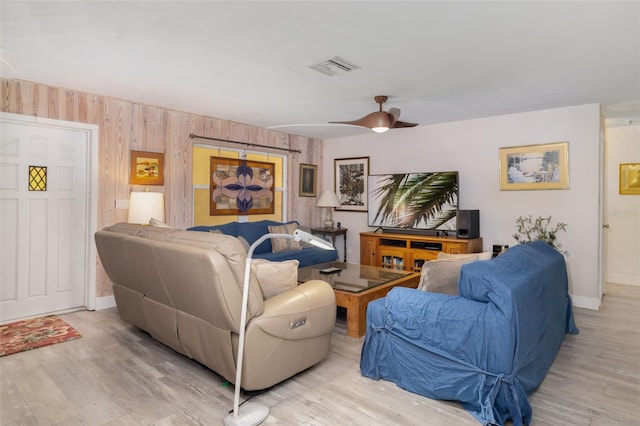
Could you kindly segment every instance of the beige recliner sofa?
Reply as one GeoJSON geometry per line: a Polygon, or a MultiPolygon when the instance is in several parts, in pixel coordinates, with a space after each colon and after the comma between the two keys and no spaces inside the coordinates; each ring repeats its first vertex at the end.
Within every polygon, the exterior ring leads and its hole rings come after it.
{"type": "MultiPolygon", "coordinates": [[[[241,304],[246,252],[239,239],[221,234],[188,231],[120,223],[98,231],[95,237],[98,252],[106,273],[113,283],[113,290],[120,317],[176,351],[200,362],[231,382],[235,382],[235,366],[239,337],[241,304]]],[[[247,390],[257,390],[270,387],[318,363],[327,356],[336,316],[335,294],[328,283],[318,280],[309,281],[265,300],[256,279],[251,279],[241,388],[247,390]]]]}

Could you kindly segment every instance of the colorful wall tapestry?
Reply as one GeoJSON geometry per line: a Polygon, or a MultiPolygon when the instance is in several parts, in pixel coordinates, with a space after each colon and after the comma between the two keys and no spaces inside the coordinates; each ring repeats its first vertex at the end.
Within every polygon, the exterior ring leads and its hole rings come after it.
{"type": "Polygon", "coordinates": [[[274,180],[275,164],[271,163],[238,159],[217,157],[211,156],[210,161],[210,216],[228,215],[274,214],[274,180]]]}

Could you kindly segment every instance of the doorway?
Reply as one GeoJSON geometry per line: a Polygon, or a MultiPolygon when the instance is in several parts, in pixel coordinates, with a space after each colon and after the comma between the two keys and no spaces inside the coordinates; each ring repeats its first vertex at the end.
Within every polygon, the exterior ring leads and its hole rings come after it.
{"type": "Polygon", "coordinates": [[[14,114],[2,113],[0,117],[1,132],[0,147],[0,323],[47,314],[66,312],[85,308],[95,309],[96,255],[93,237],[96,230],[97,210],[97,126],[14,114]]]}

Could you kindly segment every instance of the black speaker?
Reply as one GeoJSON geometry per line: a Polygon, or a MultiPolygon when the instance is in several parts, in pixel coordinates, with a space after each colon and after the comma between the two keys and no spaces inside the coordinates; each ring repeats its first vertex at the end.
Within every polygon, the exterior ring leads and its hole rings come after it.
{"type": "Polygon", "coordinates": [[[457,235],[459,239],[460,238],[471,239],[480,237],[479,210],[458,210],[456,220],[457,235]]]}

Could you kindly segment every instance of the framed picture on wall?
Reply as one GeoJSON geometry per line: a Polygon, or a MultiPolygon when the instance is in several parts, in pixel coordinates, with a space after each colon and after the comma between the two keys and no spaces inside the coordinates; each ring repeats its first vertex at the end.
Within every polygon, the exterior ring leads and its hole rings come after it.
{"type": "Polygon", "coordinates": [[[274,214],[274,181],[275,167],[274,163],[210,156],[210,216],[270,214],[274,214]]]}
{"type": "Polygon", "coordinates": [[[317,166],[309,164],[300,164],[299,183],[299,197],[315,197],[317,194],[317,166]]]}
{"type": "Polygon", "coordinates": [[[138,151],[132,150],[130,160],[130,184],[143,185],[164,185],[164,153],[138,151]]]}
{"type": "Polygon", "coordinates": [[[624,163],[620,165],[619,193],[622,195],[640,195],[640,163],[624,163]]]}
{"type": "Polygon", "coordinates": [[[569,179],[568,142],[560,142],[546,144],[510,147],[500,148],[500,190],[534,190],[569,189],[569,179]]]}
{"type": "Polygon", "coordinates": [[[369,172],[369,157],[358,157],[356,158],[343,158],[334,160],[335,176],[335,191],[341,203],[336,209],[342,211],[350,211],[367,212],[368,207],[367,202],[367,183],[369,172]]]}

